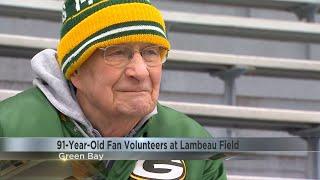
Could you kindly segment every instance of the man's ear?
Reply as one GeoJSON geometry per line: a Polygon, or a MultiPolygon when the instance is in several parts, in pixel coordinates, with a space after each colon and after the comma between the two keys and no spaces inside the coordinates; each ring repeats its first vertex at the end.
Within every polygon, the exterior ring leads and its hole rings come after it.
{"type": "Polygon", "coordinates": [[[73,86],[74,86],[78,89],[79,89],[81,84],[80,81],[80,77],[79,72],[77,69],[70,77],[70,81],[72,82],[73,86]]]}

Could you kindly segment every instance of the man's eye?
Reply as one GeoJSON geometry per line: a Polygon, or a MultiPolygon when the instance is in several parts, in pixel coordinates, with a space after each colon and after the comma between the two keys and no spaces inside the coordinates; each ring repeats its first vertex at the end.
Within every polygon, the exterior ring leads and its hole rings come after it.
{"type": "Polygon", "coordinates": [[[125,55],[125,51],[123,50],[117,50],[110,52],[106,55],[111,56],[118,56],[125,55]]]}
{"type": "Polygon", "coordinates": [[[147,55],[159,55],[159,50],[157,49],[148,49],[143,52],[147,55]]]}

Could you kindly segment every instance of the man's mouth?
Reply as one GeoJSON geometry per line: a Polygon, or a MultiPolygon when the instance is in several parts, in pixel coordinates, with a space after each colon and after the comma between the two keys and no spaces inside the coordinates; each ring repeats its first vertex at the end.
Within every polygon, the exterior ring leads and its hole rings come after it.
{"type": "Polygon", "coordinates": [[[148,90],[118,90],[118,92],[122,92],[126,93],[124,92],[130,93],[134,93],[147,92],[151,92],[148,90]]]}
{"type": "Polygon", "coordinates": [[[116,89],[116,91],[121,92],[148,92],[152,91],[147,88],[124,88],[122,89],[116,89]]]}

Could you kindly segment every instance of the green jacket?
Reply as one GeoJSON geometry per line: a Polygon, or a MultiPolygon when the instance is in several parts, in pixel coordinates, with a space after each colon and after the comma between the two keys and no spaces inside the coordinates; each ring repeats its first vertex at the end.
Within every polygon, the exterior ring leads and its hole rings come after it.
{"type": "MultiPolygon", "coordinates": [[[[68,137],[81,136],[80,133],[74,132],[76,128],[73,127],[73,124],[66,120],[61,115],[50,103],[38,88],[32,88],[9,98],[1,102],[0,103],[0,135],[3,137],[68,137]]],[[[158,107],[158,113],[149,119],[148,123],[135,135],[138,137],[211,137],[209,133],[199,124],[185,115],[174,110],[159,104],[158,107]]],[[[222,162],[219,160],[188,160],[180,162],[185,163],[184,173],[186,179],[213,179],[222,180],[226,179],[226,174],[222,162]]],[[[132,173],[136,165],[136,161],[125,161],[115,161],[110,172],[103,172],[108,178],[106,179],[128,179],[129,177],[133,178],[132,173]]]]}

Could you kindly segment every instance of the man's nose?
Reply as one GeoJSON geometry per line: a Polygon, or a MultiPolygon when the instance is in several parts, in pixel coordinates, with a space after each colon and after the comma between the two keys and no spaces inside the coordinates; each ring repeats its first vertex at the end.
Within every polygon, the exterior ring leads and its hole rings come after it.
{"type": "Polygon", "coordinates": [[[136,79],[140,81],[141,81],[148,77],[149,75],[149,71],[148,71],[146,63],[145,63],[143,58],[140,53],[141,52],[134,52],[132,56],[132,58],[129,64],[127,65],[126,70],[125,72],[128,77],[131,77],[136,79]]]}

